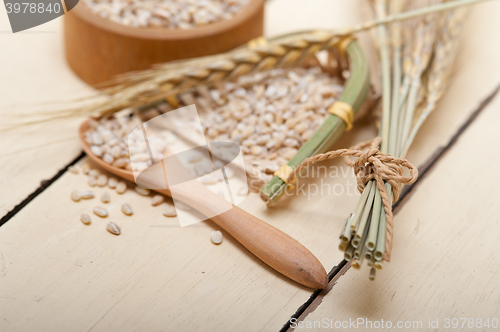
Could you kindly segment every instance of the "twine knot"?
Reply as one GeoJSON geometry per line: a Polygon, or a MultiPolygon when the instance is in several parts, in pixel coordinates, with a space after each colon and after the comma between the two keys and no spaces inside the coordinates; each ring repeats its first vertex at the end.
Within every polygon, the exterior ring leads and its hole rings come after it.
{"type": "Polygon", "coordinates": [[[364,150],[359,157],[355,162],[354,164],[356,168],[360,168],[366,166],[367,163],[369,163],[369,159],[374,156],[380,153],[380,151],[375,147],[370,147],[370,149],[364,150]]]}
{"type": "Polygon", "coordinates": [[[353,168],[357,181],[357,187],[360,193],[362,193],[367,183],[372,180],[375,180],[381,196],[387,221],[386,230],[386,241],[384,259],[389,261],[392,248],[393,222],[392,203],[398,201],[400,194],[402,185],[414,183],[418,176],[418,169],[407,160],[403,158],[398,158],[386,153],[380,152],[378,148],[382,140],[379,136],[369,141],[363,142],[348,149],[341,149],[313,156],[305,160],[295,168],[288,178],[288,183],[292,183],[301,170],[317,162],[344,156],[344,162],[349,166],[353,168]],[[389,184],[392,188],[392,196],[390,198],[384,183],[389,184]],[[404,167],[409,170],[409,176],[404,176],[404,167]],[[357,158],[352,161],[352,157],[357,158]]]}
{"type": "Polygon", "coordinates": [[[353,146],[344,153],[344,160],[347,165],[354,168],[353,169],[357,179],[358,190],[362,193],[366,184],[371,180],[376,180],[378,184],[387,183],[391,185],[393,194],[393,201],[396,202],[399,198],[402,184],[410,184],[416,181],[418,174],[418,170],[407,160],[403,158],[398,158],[386,153],[379,152],[378,147],[381,142],[381,138],[377,137],[375,139],[353,146]],[[404,176],[404,168],[408,168],[410,175],[404,176]],[[358,157],[353,162],[349,157],[358,157]]]}

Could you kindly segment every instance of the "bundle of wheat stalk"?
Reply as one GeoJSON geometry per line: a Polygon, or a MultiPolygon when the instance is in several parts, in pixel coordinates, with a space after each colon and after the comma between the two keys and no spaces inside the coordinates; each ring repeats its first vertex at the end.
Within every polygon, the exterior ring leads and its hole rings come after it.
{"type": "MultiPolygon", "coordinates": [[[[404,158],[417,132],[426,118],[435,107],[446,87],[457,43],[465,17],[465,8],[459,8],[439,14],[432,14],[402,23],[398,22],[391,25],[378,27],[377,38],[380,51],[383,93],[382,98],[382,114],[380,128],[381,145],[380,152],[399,158],[404,158]]],[[[365,260],[370,268],[370,279],[374,279],[377,270],[382,268],[382,261],[390,261],[393,235],[393,218],[391,206],[398,198],[401,184],[386,180],[382,186],[379,180],[372,179],[366,183],[360,199],[354,213],[350,215],[340,236],[340,249],[344,252],[344,256],[355,268],[359,268],[365,260]]],[[[396,12],[437,4],[435,0],[408,1],[404,0],[376,0],[372,3],[377,16],[381,18],[387,15],[387,11],[396,12]]],[[[410,184],[416,178],[415,173],[406,178],[401,174],[402,168],[395,167],[393,171],[410,184]]]]}

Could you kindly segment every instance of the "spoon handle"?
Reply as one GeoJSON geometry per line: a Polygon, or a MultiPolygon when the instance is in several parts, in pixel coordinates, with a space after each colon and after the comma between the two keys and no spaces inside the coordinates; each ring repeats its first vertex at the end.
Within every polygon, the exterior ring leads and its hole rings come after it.
{"type": "MultiPolygon", "coordinates": [[[[275,270],[295,281],[307,287],[324,289],[328,283],[328,278],[325,270],[316,257],[306,248],[286,234],[248,213],[229,203],[208,189],[196,180],[192,180],[176,185],[176,198],[207,216],[211,216],[213,221],[232,236],[252,253],[275,270]]],[[[118,168],[108,164],[92,153],[90,147],[83,137],[90,124],[85,120],[80,127],[80,140],[84,150],[92,161],[100,167],[128,181],[135,182],[134,175],[129,171],[118,168]]],[[[153,172],[147,180],[151,181],[151,188],[168,188],[154,190],[160,193],[172,197],[172,193],[164,177],[158,175],[153,172]]],[[[182,172],[182,167],[178,170],[182,172]]]]}
{"type": "Polygon", "coordinates": [[[292,238],[279,230],[237,207],[233,207],[232,209],[217,216],[211,219],[225,230],[257,257],[280,273],[301,284],[314,289],[324,289],[328,283],[328,278],[325,269],[319,261],[308,249],[292,238]]]}
{"type": "Polygon", "coordinates": [[[324,289],[328,283],[328,279],[325,269],[319,261],[308,249],[286,234],[254,216],[237,207],[232,205],[225,200],[202,185],[198,181],[194,180],[176,186],[175,193],[175,198],[194,208],[204,215],[211,216],[211,220],[226,231],[251,252],[268,265],[285,276],[305,286],[316,289],[324,289]],[[226,211],[219,214],[216,211],[224,211],[226,211]]]}

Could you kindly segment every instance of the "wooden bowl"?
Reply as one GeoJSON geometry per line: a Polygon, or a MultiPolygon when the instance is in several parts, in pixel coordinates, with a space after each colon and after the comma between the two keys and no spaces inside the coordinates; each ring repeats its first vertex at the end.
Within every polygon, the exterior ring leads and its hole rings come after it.
{"type": "Polygon", "coordinates": [[[69,65],[80,78],[89,84],[95,86],[101,83],[109,81],[116,75],[131,71],[150,68],[154,64],[175,60],[215,54],[228,51],[262,35],[263,27],[264,0],[249,0],[248,4],[231,19],[219,21],[208,25],[187,30],[162,28],[141,28],[122,25],[101,17],[93,12],[82,2],[64,16],[64,36],[66,57],[69,65]]]}

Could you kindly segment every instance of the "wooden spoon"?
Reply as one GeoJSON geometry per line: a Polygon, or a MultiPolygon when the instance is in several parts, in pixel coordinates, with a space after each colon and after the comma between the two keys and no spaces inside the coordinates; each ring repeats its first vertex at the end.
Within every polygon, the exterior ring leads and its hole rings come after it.
{"type": "MultiPolygon", "coordinates": [[[[324,289],[328,283],[328,279],[325,269],[319,261],[308,249],[286,234],[237,207],[235,205],[229,210],[210,219],[230,234],[247,249],[264,262],[277,271],[302,285],[316,289],[324,289]]],[[[176,198],[205,215],[214,215],[213,207],[228,203],[226,201],[200,184],[193,189],[193,184],[188,185],[185,191],[178,195],[176,189],[176,198]]],[[[129,181],[135,182],[133,173],[110,165],[92,153],[89,144],[84,140],[85,132],[90,128],[87,120],[79,128],[79,137],[86,154],[95,164],[109,172],[129,181]]],[[[154,189],[163,195],[173,196],[167,186],[167,189],[154,189]]],[[[157,180],[164,184],[164,178],[157,180]]]]}

